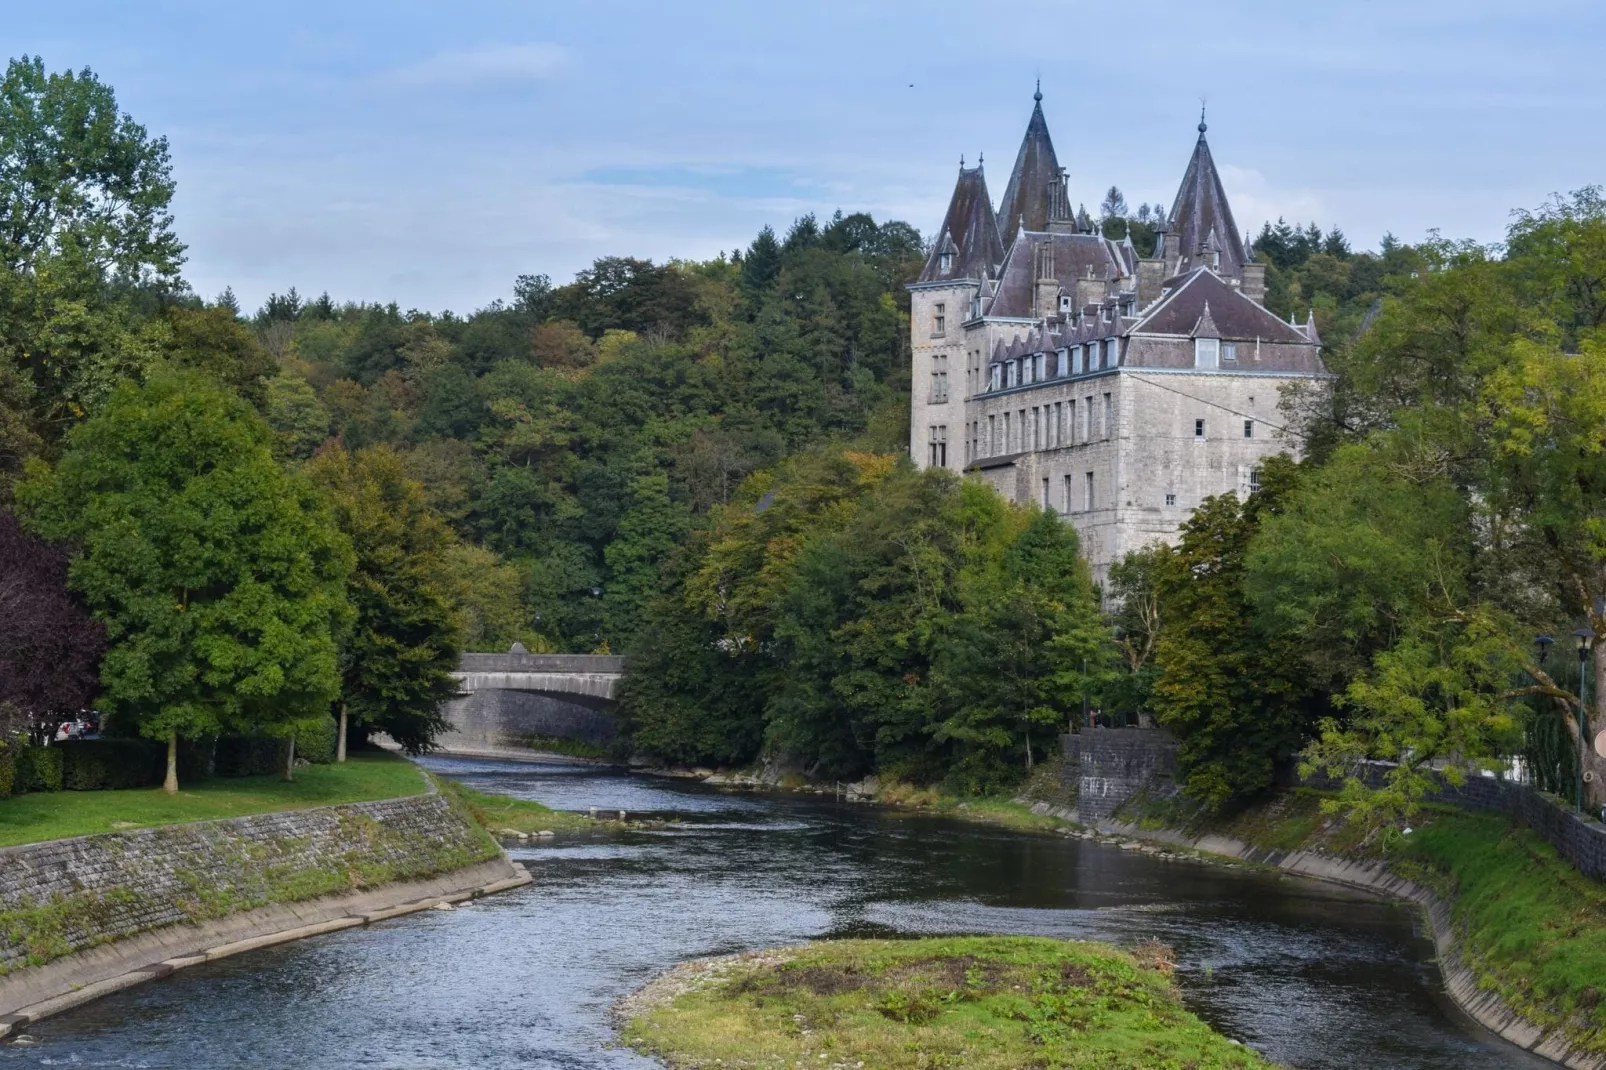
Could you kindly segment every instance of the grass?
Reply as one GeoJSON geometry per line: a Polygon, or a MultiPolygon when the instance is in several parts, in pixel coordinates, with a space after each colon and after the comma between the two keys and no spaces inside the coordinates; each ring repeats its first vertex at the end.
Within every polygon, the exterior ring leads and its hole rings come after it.
{"type": "Polygon", "coordinates": [[[676,1067],[792,1068],[904,1070],[1048,1068],[1118,1070],[1218,1070],[1272,1066],[1257,1054],[1218,1035],[1182,1007],[1170,978],[1169,951],[1156,944],[1138,948],[1142,959],[1105,945],[1038,938],[968,938],[897,941],[836,941],[687,964],[663,976],[620,1006],[627,1043],[676,1067]]]}
{"type": "Polygon", "coordinates": [[[508,796],[484,793],[448,778],[437,776],[436,780],[443,792],[460,803],[481,826],[494,833],[505,829],[532,834],[544,831],[565,831],[600,828],[599,823],[585,816],[551,809],[537,802],[516,799],[508,796]]]}
{"type": "Polygon", "coordinates": [[[1462,961],[1478,975],[1482,987],[1497,992],[1524,1017],[1543,1025],[1563,1028],[1579,1045],[1596,1054],[1606,1054],[1606,886],[1579,873],[1544,840],[1500,815],[1456,812],[1437,812],[1408,838],[1400,851],[1402,858],[1422,868],[1420,876],[1452,899],[1454,922],[1462,932],[1462,961]]]}
{"type": "Polygon", "coordinates": [[[298,767],[294,783],[281,782],[276,775],[231,779],[214,779],[182,787],[177,795],[169,796],[159,788],[109,791],[33,793],[0,799],[0,847],[142,827],[245,816],[254,814],[417,795],[427,790],[422,771],[410,761],[382,752],[356,754],[347,763],[298,767]]]}

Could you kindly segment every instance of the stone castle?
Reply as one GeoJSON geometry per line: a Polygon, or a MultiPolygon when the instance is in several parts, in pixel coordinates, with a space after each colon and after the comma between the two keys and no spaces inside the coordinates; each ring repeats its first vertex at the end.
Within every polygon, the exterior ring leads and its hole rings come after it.
{"type": "Polygon", "coordinates": [[[950,205],[911,297],[911,452],[918,465],[980,474],[1008,499],[1053,509],[1074,525],[1098,583],[1128,551],[1172,537],[1203,498],[1231,491],[1243,498],[1256,487],[1263,458],[1300,449],[1279,413],[1280,387],[1294,380],[1327,380],[1315,321],[1286,322],[1264,307],[1264,268],[1237,229],[1200,120],[1196,145],[1169,214],[1161,220],[1152,255],[1142,255],[1129,238],[1108,240],[1086,218],[1076,219],[1043,113],[1040,90],[998,212],[993,208],[982,167],[961,168],[950,205]]]}

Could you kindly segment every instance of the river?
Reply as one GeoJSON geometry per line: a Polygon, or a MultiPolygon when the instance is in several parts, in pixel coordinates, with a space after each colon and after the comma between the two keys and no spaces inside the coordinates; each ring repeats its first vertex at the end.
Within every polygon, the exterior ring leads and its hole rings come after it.
{"type": "Polygon", "coordinates": [[[577,837],[511,851],[536,877],[534,885],[469,904],[285,945],[182,971],[31,1027],[39,1046],[0,1048],[0,1066],[185,1068],[537,1068],[645,1070],[656,1063],[611,1045],[609,1006],[656,972],[685,958],[833,936],[895,936],[960,932],[1040,934],[1128,943],[1154,936],[1178,949],[1180,983],[1188,1005],[1218,1029],[1289,1065],[1314,1070],[1553,1067],[1491,1036],[1455,1010],[1443,995],[1429,942],[1409,910],[1319,884],[1250,870],[1166,861],[1105,845],[1005,830],[808,796],[727,794],[685,782],[615,774],[590,767],[435,759],[428,766],[479,787],[568,809],[605,808],[673,820],[662,829],[577,837]]]}

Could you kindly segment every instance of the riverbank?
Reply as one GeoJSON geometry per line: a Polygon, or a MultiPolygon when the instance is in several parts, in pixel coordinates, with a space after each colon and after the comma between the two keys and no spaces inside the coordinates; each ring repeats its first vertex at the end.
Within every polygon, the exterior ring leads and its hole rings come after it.
{"type": "Polygon", "coordinates": [[[187,822],[0,848],[0,1034],[132,984],[212,959],[529,884],[529,874],[512,863],[457,797],[437,791],[422,769],[385,758],[382,765],[408,773],[413,794],[383,800],[291,809],[222,820],[187,822]]]}
{"type": "Polygon", "coordinates": [[[1606,1069],[1606,887],[1580,874],[1540,837],[1502,816],[1431,806],[1408,832],[1352,826],[1322,812],[1323,792],[1296,788],[1224,817],[1176,802],[1136,804],[1107,828],[1109,832],[1245,864],[1259,865],[1412,902],[1420,908],[1436,947],[1447,994],[1471,1017],[1506,1040],[1560,1064],[1584,1070],[1606,1069]]]}
{"type": "Polygon", "coordinates": [[[1200,1070],[1247,1070],[1273,1066],[1257,1053],[1215,1033],[1183,1007],[1170,977],[1171,952],[1158,944],[1139,945],[1131,954],[1106,945],[1031,937],[971,937],[906,940],[843,940],[694,961],[671,969],[615,1009],[628,1044],[677,1068],[707,1066],[917,1069],[946,1066],[993,1070],[1026,1066],[1099,1067],[1108,1070],[1150,1070],[1164,1065],[1200,1070]]]}

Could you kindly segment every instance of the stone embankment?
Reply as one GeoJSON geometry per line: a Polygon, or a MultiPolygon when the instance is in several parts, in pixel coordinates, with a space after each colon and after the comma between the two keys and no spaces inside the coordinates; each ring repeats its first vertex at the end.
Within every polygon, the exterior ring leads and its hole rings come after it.
{"type": "Polygon", "coordinates": [[[450,904],[528,884],[529,874],[508,860],[488,834],[443,796],[433,791],[413,797],[142,829],[0,849],[0,1037],[17,1033],[29,1023],[174,970],[258,948],[450,904]]]}
{"type": "Polygon", "coordinates": [[[1345,858],[1314,851],[1274,851],[1218,834],[1192,835],[1175,829],[1149,829],[1117,821],[1100,823],[1099,831],[1122,845],[1164,854],[1158,843],[1215,858],[1231,859],[1414,903],[1420,907],[1430,929],[1447,993],[1463,1011],[1486,1028],[1519,1047],[1576,1070],[1606,1070],[1606,1058],[1576,1048],[1561,1031],[1547,1031],[1520,1016],[1495,994],[1482,989],[1475,974],[1461,962],[1451,905],[1433,891],[1396,875],[1383,863],[1345,858]]]}

